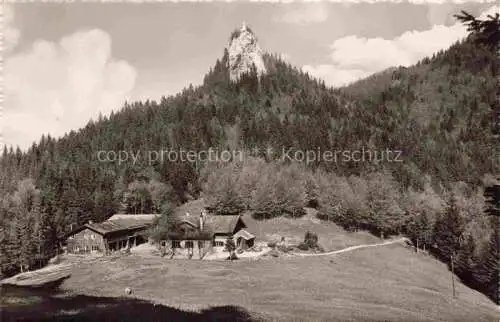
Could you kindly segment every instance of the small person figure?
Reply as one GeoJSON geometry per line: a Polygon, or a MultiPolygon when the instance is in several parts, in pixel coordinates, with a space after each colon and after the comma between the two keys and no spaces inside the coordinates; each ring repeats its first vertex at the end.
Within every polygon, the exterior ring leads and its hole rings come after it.
{"type": "Polygon", "coordinates": [[[128,295],[132,294],[132,292],[131,288],[127,287],[125,290],[125,293],[128,295]]]}

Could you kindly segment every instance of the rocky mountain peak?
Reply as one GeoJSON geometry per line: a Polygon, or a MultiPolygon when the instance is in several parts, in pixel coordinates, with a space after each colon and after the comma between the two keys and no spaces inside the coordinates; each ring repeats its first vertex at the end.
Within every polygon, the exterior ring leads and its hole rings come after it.
{"type": "Polygon", "coordinates": [[[230,80],[237,81],[243,73],[249,72],[253,65],[255,65],[258,74],[266,73],[266,70],[262,56],[263,52],[259,46],[255,35],[245,22],[243,22],[240,28],[234,31],[231,35],[228,47],[230,80]]]}

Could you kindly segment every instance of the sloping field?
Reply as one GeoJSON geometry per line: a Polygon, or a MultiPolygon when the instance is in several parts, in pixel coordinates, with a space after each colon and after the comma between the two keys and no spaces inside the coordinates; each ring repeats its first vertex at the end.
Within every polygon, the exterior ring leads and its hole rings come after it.
{"type": "Polygon", "coordinates": [[[130,256],[111,259],[103,259],[87,263],[83,262],[74,268],[71,277],[63,284],[63,288],[80,294],[104,296],[124,296],[124,288],[129,287],[134,291],[131,296],[156,302],[185,310],[197,310],[212,306],[233,305],[245,308],[252,312],[258,312],[273,320],[298,321],[498,321],[499,315],[495,305],[484,296],[456,282],[457,298],[452,298],[451,276],[445,265],[424,254],[415,254],[412,250],[399,245],[389,245],[379,247],[365,248],[330,256],[299,258],[271,258],[252,261],[240,261],[228,262],[189,260],[170,260],[153,257],[130,256]]]}
{"type": "MultiPolygon", "coordinates": [[[[350,233],[332,222],[321,221],[316,218],[316,211],[311,208],[305,208],[307,214],[300,218],[293,219],[289,218],[281,217],[263,220],[256,220],[248,213],[244,214],[243,218],[248,227],[248,231],[256,236],[256,242],[280,241],[281,237],[285,237],[285,241],[293,244],[297,244],[303,241],[305,234],[308,230],[317,234],[319,239],[319,244],[327,251],[333,251],[356,245],[378,243],[382,240],[364,231],[350,233]]],[[[202,198],[185,203],[177,208],[175,212],[178,216],[182,216],[188,211],[195,220],[202,210],[206,205],[202,198]]]]}
{"type": "Polygon", "coordinates": [[[307,214],[303,217],[294,219],[290,218],[280,217],[263,220],[255,220],[249,214],[245,214],[243,218],[248,227],[249,231],[256,235],[258,241],[281,240],[281,237],[285,237],[285,241],[293,244],[297,244],[303,241],[306,232],[309,231],[316,233],[319,239],[319,244],[327,251],[333,251],[356,245],[378,243],[383,241],[367,232],[363,231],[349,233],[339,226],[332,222],[321,221],[315,217],[316,211],[310,208],[305,208],[307,214]]]}

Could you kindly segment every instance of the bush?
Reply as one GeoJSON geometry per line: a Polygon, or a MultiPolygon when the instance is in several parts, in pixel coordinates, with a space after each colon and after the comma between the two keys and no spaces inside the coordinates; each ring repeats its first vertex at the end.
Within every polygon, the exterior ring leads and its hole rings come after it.
{"type": "Polygon", "coordinates": [[[320,245],[318,245],[316,249],[316,251],[321,253],[325,252],[324,248],[320,245]]]}
{"type": "Polygon", "coordinates": [[[301,243],[296,247],[300,250],[303,251],[308,251],[310,247],[309,246],[307,243],[303,242],[301,243]]]}
{"type": "Polygon", "coordinates": [[[277,246],[277,242],[275,241],[271,241],[267,243],[267,246],[271,248],[275,248],[277,246]]]}
{"type": "Polygon", "coordinates": [[[317,234],[307,231],[305,235],[304,242],[308,247],[309,248],[315,249],[318,248],[318,238],[317,234]]]}
{"type": "Polygon", "coordinates": [[[287,253],[292,251],[293,249],[293,247],[291,246],[279,245],[278,244],[277,249],[280,251],[284,253],[287,253]]]}

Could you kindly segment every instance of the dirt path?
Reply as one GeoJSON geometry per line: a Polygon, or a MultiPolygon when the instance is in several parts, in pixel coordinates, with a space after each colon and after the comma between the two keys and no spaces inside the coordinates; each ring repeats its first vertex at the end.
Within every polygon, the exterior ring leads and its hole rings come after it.
{"type": "Polygon", "coordinates": [[[403,237],[404,238],[400,238],[387,241],[382,243],[372,244],[366,244],[348,247],[343,249],[324,253],[316,253],[312,254],[302,253],[296,253],[293,255],[306,257],[311,256],[327,256],[352,251],[358,249],[373,247],[383,246],[393,244],[400,243],[404,242],[408,240],[407,238],[403,237]]]}

